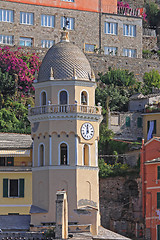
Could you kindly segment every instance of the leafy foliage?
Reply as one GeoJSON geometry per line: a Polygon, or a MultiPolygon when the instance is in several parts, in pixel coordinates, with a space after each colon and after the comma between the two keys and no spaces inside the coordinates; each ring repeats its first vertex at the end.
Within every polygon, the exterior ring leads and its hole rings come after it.
{"type": "MultiPolygon", "coordinates": [[[[28,120],[27,115],[28,117],[28,112],[27,103],[30,102],[31,102],[31,100],[24,102],[24,100],[16,101],[13,100],[15,99],[8,98],[7,99],[2,105],[0,111],[0,132],[6,132],[25,133],[30,133],[31,129],[30,127],[30,123],[28,120]]],[[[2,99],[2,96],[1,97],[2,99]]]]}
{"type": "Polygon", "coordinates": [[[3,93],[4,98],[7,98],[5,97],[9,95],[11,96],[15,94],[15,81],[13,75],[9,75],[9,72],[7,72],[3,73],[1,67],[0,70],[0,91],[2,95],[3,93]]]}
{"type": "Polygon", "coordinates": [[[144,84],[142,91],[144,94],[148,94],[152,93],[152,89],[153,87],[156,88],[160,88],[160,75],[158,71],[154,69],[152,70],[151,71],[147,73],[147,72],[145,73],[143,78],[144,84]]]}
{"type": "Polygon", "coordinates": [[[111,111],[127,111],[129,98],[132,95],[140,89],[140,83],[136,82],[133,72],[129,72],[128,70],[115,69],[109,68],[109,71],[104,74],[104,76],[101,72],[100,75],[99,73],[100,79],[98,82],[98,86],[96,90],[96,103],[100,102],[103,108],[103,114],[105,114],[106,110],[105,111],[106,105],[106,101],[109,96],[110,101],[109,102],[109,107],[111,111]]]}
{"type": "Polygon", "coordinates": [[[156,26],[157,26],[158,22],[159,22],[159,18],[160,12],[157,4],[156,4],[152,2],[151,3],[147,3],[146,6],[146,11],[148,24],[153,27],[156,26]]]}
{"type": "Polygon", "coordinates": [[[103,158],[99,159],[99,176],[102,178],[117,176],[124,176],[127,172],[127,171],[129,168],[127,164],[123,164],[115,162],[116,163],[112,165],[110,164],[105,163],[105,162],[103,158]]]}

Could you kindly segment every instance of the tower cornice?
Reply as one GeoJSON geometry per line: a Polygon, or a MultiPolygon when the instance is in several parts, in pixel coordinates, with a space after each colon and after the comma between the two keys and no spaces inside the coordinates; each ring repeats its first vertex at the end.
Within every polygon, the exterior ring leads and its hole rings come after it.
{"type": "Polygon", "coordinates": [[[56,86],[78,86],[91,87],[95,87],[97,86],[96,82],[90,81],[90,83],[87,79],[86,81],[84,80],[74,80],[70,79],[72,80],[52,80],[51,82],[51,80],[43,82],[38,83],[38,82],[33,84],[33,85],[35,88],[35,89],[47,87],[56,86]]]}

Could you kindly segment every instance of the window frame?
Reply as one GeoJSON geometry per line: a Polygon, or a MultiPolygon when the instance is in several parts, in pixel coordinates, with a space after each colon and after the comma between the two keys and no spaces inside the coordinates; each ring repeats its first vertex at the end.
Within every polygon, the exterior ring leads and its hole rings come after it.
{"type": "Polygon", "coordinates": [[[25,194],[25,179],[23,178],[18,178],[20,179],[14,178],[14,179],[3,178],[3,198],[24,198],[25,194]],[[18,183],[17,189],[18,187],[17,192],[18,192],[17,196],[11,196],[10,192],[11,192],[10,186],[11,188],[11,181],[13,180],[15,180],[13,181],[17,180],[17,185],[18,183]]]}
{"type": "Polygon", "coordinates": [[[136,37],[136,32],[137,28],[136,30],[136,25],[130,24],[123,24],[123,36],[132,37],[136,37]]]}
{"type": "Polygon", "coordinates": [[[55,26],[55,16],[54,15],[42,14],[41,17],[41,27],[45,27],[54,28],[55,26]]]}
{"type": "Polygon", "coordinates": [[[59,143],[58,148],[58,165],[61,166],[68,166],[69,164],[69,144],[67,142],[63,141],[59,143]],[[61,164],[61,146],[62,144],[66,144],[67,148],[67,164],[63,165],[65,164],[61,164]]]}
{"type": "Polygon", "coordinates": [[[0,8],[0,22],[2,22],[13,23],[14,21],[14,10],[6,9],[4,9],[0,8]]]}
{"type": "Polygon", "coordinates": [[[0,40],[1,38],[0,43],[0,44],[5,45],[11,45],[12,46],[14,42],[14,36],[12,35],[6,35],[0,34],[0,40]],[[1,42],[4,40],[5,40],[5,42],[1,42]]]}
{"type": "Polygon", "coordinates": [[[157,180],[160,180],[160,166],[157,166],[157,180]]]}
{"type": "Polygon", "coordinates": [[[45,144],[44,143],[40,143],[38,147],[38,167],[42,167],[45,166],[45,144]],[[43,146],[43,161],[41,166],[41,160],[40,162],[41,158],[41,154],[40,156],[41,152],[40,153],[41,148],[40,150],[41,146],[43,146]]]}
{"type": "Polygon", "coordinates": [[[147,121],[147,135],[150,127],[150,122],[151,121],[154,121],[154,128],[152,134],[156,134],[157,132],[157,121],[155,120],[151,120],[149,121],[147,121]]]}
{"type": "Polygon", "coordinates": [[[55,43],[55,41],[54,40],[50,40],[44,39],[42,40],[41,41],[41,47],[44,48],[51,48],[55,43]]]}
{"type": "Polygon", "coordinates": [[[104,46],[104,55],[111,56],[117,56],[118,52],[118,47],[114,47],[104,46]],[[113,49],[113,51],[110,51],[108,55],[107,53],[106,55],[105,50],[107,47],[109,51],[110,48],[110,50],[113,49]],[[110,53],[111,53],[111,54],[110,55],[110,53]]]}
{"type": "Polygon", "coordinates": [[[95,51],[97,47],[97,45],[96,44],[84,43],[84,52],[89,53],[95,53],[95,51]],[[93,46],[94,49],[92,50],[94,51],[86,50],[86,45],[91,46],[93,46]]]}
{"type": "Polygon", "coordinates": [[[34,13],[30,12],[26,12],[20,11],[20,24],[27,25],[34,25],[34,13]]]}
{"type": "Polygon", "coordinates": [[[19,45],[23,47],[33,47],[33,38],[29,37],[20,37],[19,40],[19,45]],[[30,43],[31,41],[31,45],[26,45],[27,40],[28,41],[31,40],[30,43]],[[24,41],[25,44],[23,45],[20,44],[21,41],[24,41]]]}
{"type": "Polygon", "coordinates": [[[110,35],[116,35],[117,37],[118,33],[118,23],[114,22],[111,22],[105,21],[104,32],[105,34],[110,35]]]}
{"type": "Polygon", "coordinates": [[[124,57],[137,58],[137,49],[135,49],[123,48],[123,55],[124,57]],[[126,55],[126,53],[127,53],[127,54],[126,55]]]}
{"type": "Polygon", "coordinates": [[[64,22],[65,16],[61,16],[61,29],[65,28],[64,27],[68,30],[72,30],[70,31],[75,30],[75,18],[71,17],[66,17],[67,21],[69,21],[69,25],[65,26],[64,22]],[[73,29],[72,27],[73,25],[73,29]],[[74,22],[71,22],[72,21],[74,22]]]}

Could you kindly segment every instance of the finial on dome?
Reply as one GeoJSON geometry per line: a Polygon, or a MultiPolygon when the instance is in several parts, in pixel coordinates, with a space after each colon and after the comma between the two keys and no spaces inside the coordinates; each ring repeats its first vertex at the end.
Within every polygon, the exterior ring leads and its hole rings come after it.
{"type": "Polygon", "coordinates": [[[91,80],[95,80],[95,75],[93,69],[91,69],[91,80]]]}
{"type": "Polygon", "coordinates": [[[76,70],[74,66],[73,68],[73,75],[72,79],[75,80],[77,79],[76,72],[76,70]]]}
{"type": "Polygon", "coordinates": [[[50,73],[50,80],[54,80],[54,72],[52,67],[51,66],[50,73]]]}
{"type": "Polygon", "coordinates": [[[62,31],[61,34],[61,41],[59,42],[69,42],[69,32],[65,31],[62,31]]]}

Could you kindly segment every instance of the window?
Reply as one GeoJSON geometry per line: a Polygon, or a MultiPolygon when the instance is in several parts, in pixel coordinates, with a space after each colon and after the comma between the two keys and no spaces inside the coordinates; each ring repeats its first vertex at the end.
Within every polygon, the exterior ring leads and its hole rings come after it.
{"type": "Polygon", "coordinates": [[[24,46],[29,47],[33,46],[33,39],[32,38],[24,37],[20,37],[20,46],[24,46]]]}
{"type": "Polygon", "coordinates": [[[14,45],[13,44],[13,36],[4,35],[0,35],[0,44],[14,45]]]}
{"type": "Polygon", "coordinates": [[[64,105],[68,103],[68,98],[67,100],[68,96],[68,95],[66,91],[61,91],[60,94],[60,105],[64,105]]]}
{"type": "Polygon", "coordinates": [[[61,26],[62,30],[64,27],[69,30],[74,30],[75,19],[70,17],[61,17],[61,26]]]}
{"type": "Polygon", "coordinates": [[[137,119],[137,126],[138,128],[142,128],[142,119],[143,118],[139,117],[137,119]]]}
{"type": "Polygon", "coordinates": [[[39,149],[39,156],[38,154],[39,160],[39,164],[37,165],[41,166],[44,166],[44,164],[45,152],[44,145],[42,144],[40,144],[39,149]]]}
{"type": "Polygon", "coordinates": [[[136,58],[137,53],[136,55],[136,49],[123,49],[123,56],[129,57],[136,58]]]}
{"type": "Polygon", "coordinates": [[[110,34],[117,35],[118,33],[118,24],[116,23],[109,22],[105,22],[105,34],[110,34]]]}
{"type": "Polygon", "coordinates": [[[55,24],[55,17],[52,15],[41,15],[41,26],[47,27],[51,27],[54,28],[55,24]]]}
{"type": "Polygon", "coordinates": [[[0,157],[0,166],[14,166],[14,157],[0,157]]]}
{"type": "Polygon", "coordinates": [[[157,225],[157,240],[160,240],[160,225],[157,225]]]}
{"type": "Polygon", "coordinates": [[[49,48],[53,46],[55,42],[56,41],[50,40],[41,40],[41,47],[44,48],[49,48]]]}
{"type": "Polygon", "coordinates": [[[160,192],[157,192],[157,209],[160,209],[160,192]]]}
{"type": "Polygon", "coordinates": [[[61,165],[67,165],[68,160],[67,157],[67,145],[64,143],[63,142],[60,146],[60,157],[61,165]]]}
{"type": "Polygon", "coordinates": [[[86,143],[84,146],[83,152],[84,164],[84,165],[89,166],[89,147],[86,143]]]}
{"type": "Polygon", "coordinates": [[[157,169],[157,179],[159,179],[160,181],[160,166],[158,166],[157,169]]]}
{"type": "Polygon", "coordinates": [[[41,93],[41,105],[45,106],[47,103],[47,99],[46,92],[44,91],[42,92],[41,93]]]}
{"type": "Polygon", "coordinates": [[[81,105],[88,105],[87,96],[87,92],[83,91],[81,94],[81,105]]]}
{"type": "Polygon", "coordinates": [[[24,179],[3,179],[3,197],[24,197],[24,179]]]}
{"type": "Polygon", "coordinates": [[[123,35],[125,36],[136,37],[136,25],[132,25],[124,24],[123,27],[123,35]]]}
{"type": "Polygon", "coordinates": [[[126,127],[130,127],[130,117],[126,117],[126,127]]]}
{"type": "Polygon", "coordinates": [[[32,25],[34,24],[34,14],[32,13],[24,12],[20,12],[20,22],[21,24],[32,25]]]}
{"type": "Polygon", "coordinates": [[[13,10],[0,9],[0,22],[11,22],[12,24],[13,20],[13,10]]]}
{"type": "Polygon", "coordinates": [[[96,45],[92,44],[85,44],[85,52],[89,52],[94,53],[95,51],[96,45]]]}
{"type": "Polygon", "coordinates": [[[152,130],[152,134],[156,134],[156,120],[152,120],[154,121],[147,121],[147,134],[149,131],[150,127],[154,128],[152,130]],[[152,125],[153,125],[153,126],[152,127],[152,125]]]}
{"type": "Polygon", "coordinates": [[[109,47],[105,46],[104,49],[104,54],[106,55],[110,55],[114,56],[117,55],[118,48],[116,47],[109,47]]]}

